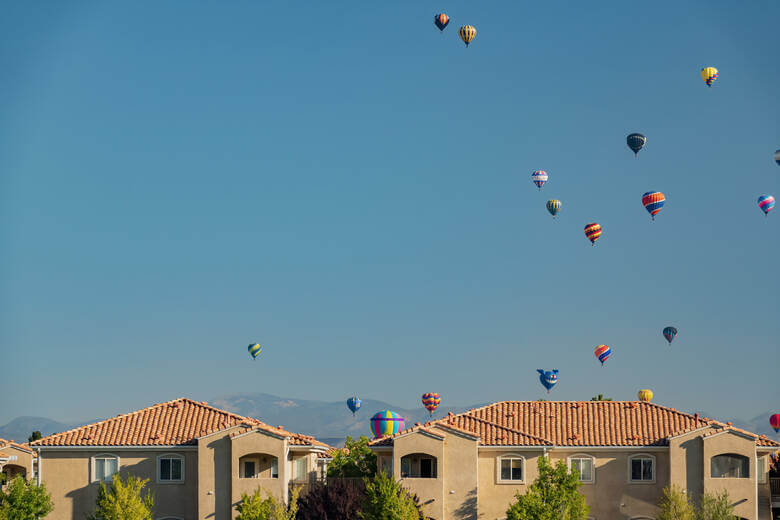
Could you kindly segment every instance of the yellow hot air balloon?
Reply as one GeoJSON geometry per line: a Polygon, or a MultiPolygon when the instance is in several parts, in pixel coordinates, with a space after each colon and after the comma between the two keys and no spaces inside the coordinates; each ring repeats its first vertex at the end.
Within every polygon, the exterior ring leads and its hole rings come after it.
{"type": "Polygon", "coordinates": [[[463,25],[459,30],[459,35],[460,37],[467,47],[472,42],[476,35],[476,30],[473,26],[469,25],[463,25]]]}
{"type": "Polygon", "coordinates": [[[714,67],[706,67],[701,69],[701,77],[710,88],[712,84],[718,77],[718,70],[714,67]]]}
{"type": "Polygon", "coordinates": [[[639,401],[646,402],[651,402],[651,401],[653,397],[653,392],[649,389],[643,389],[638,392],[638,397],[639,401]]]}

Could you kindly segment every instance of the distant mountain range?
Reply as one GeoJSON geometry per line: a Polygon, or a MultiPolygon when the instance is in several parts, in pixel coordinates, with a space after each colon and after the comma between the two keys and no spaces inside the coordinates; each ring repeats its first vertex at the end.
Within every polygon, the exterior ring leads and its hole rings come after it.
{"type": "MultiPolygon", "coordinates": [[[[274,426],[281,426],[290,431],[313,435],[322,441],[335,446],[341,445],[347,435],[354,437],[370,434],[368,420],[377,411],[389,409],[401,414],[408,425],[429,420],[429,414],[424,408],[404,409],[379,400],[363,399],[361,408],[353,418],[344,401],[333,402],[293,399],[260,393],[245,393],[225,395],[209,401],[210,405],[241,415],[256,418],[274,426]]],[[[0,427],[0,437],[25,443],[33,430],[40,430],[44,436],[63,431],[94,421],[87,421],[76,423],[64,423],[41,417],[19,417],[0,427]]],[[[766,412],[748,420],[722,418],[699,410],[700,415],[724,421],[731,421],[734,425],[758,434],[765,434],[774,439],[776,435],[769,425],[768,420],[771,412],[766,412]]],[[[446,416],[448,412],[459,413],[488,404],[483,403],[465,407],[438,407],[433,419],[446,416]]]]}

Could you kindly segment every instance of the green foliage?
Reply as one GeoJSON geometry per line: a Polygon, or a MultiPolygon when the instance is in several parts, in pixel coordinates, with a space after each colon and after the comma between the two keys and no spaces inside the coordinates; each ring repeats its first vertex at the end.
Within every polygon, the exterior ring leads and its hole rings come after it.
{"type": "Polygon", "coordinates": [[[591,398],[591,401],[612,401],[612,398],[606,397],[603,396],[603,394],[599,394],[591,398]]]}
{"type": "Polygon", "coordinates": [[[152,520],[152,513],[154,502],[152,494],[147,491],[144,495],[143,491],[149,480],[140,478],[130,475],[124,481],[118,473],[113,475],[112,482],[109,488],[101,481],[95,511],[89,516],[89,520],[152,520]]]}
{"type": "Polygon", "coordinates": [[[547,457],[538,457],[538,471],[539,475],[524,495],[516,494],[516,500],[507,511],[506,520],[586,520],[589,510],[584,497],[578,490],[581,485],[578,473],[569,471],[565,463],[561,460],[553,467],[547,457]]]}
{"type": "Polygon", "coordinates": [[[694,508],[687,496],[676,486],[664,488],[663,492],[663,496],[658,506],[660,511],[656,516],[657,520],[695,520],[696,517],[694,508]]]}
{"type": "Polygon", "coordinates": [[[345,449],[336,451],[333,456],[333,459],[328,466],[327,475],[330,478],[338,477],[347,478],[373,477],[377,471],[377,457],[368,446],[369,440],[366,436],[362,436],[357,441],[348,436],[345,445],[345,449]]]}
{"type": "Polygon", "coordinates": [[[381,472],[376,474],[373,479],[365,478],[366,490],[362,510],[358,515],[362,520],[418,520],[423,517],[418,503],[401,485],[385,474],[381,472]]]}
{"type": "Polygon", "coordinates": [[[41,432],[36,430],[36,431],[31,432],[33,433],[28,437],[28,442],[32,442],[38,440],[42,438],[42,436],[41,432]]]}
{"type": "Polygon", "coordinates": [[[290,494],[290,501],[288,506],[274,497],[270,494],[267,498],[262,499],[262,488],[257,488],[252,495],[242,494],[241,501],[236,507],[239,514],[235,520],[295,520],[298,512],[298,499],[300,492],[300,487],[294,487],[290,494]]]}
{"type": "Polygon", "coordinates": [[[5,490],[0,492],[0,520],[35,520],[44,518],[53,508],[51,497],[43,485],[39,486],[20,477],[16,477],[10,482],[5,490]]]}
{"type": "Polygon", "coordinates": [[[702,499],[696,514],[696,520],[736,520],[737,518],[734,512],[734,508],[728,495],[728,492],[724,490],[721,494],[715,494],[705,493],[702,497],[702,499]]]}

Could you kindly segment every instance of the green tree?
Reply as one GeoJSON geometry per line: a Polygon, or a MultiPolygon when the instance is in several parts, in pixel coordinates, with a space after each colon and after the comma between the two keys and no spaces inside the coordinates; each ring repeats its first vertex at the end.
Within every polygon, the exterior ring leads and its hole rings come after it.
{"type": "Polygon", "coordinates": [[[599,394],[591,398],[591,401],[612,401],[612,398],[606,397],[603,396],[603,394],[599,394]]]}
{"type": "Polygon", "coordinates": [[[694,508],[687,496],[680,488],[675,486],[663,488],[663,496],[658,506],[660,511],[656,516],[657,520],[695,520],[696,517],[694,508]]]}
{"type": "Polygon", "coordinates": [[[28,437],[28,442],[33,442],[42,438],[42,436],[41,432],[36,430],[36,431],[31,432],[33,433],[28,437]]]}
{"type": "Polygon", "coordinates": [[[27,482],[22,476],[12,479],[4,491],[0,489],[0,519],[15,520],[35,520],[44,518],[53,508],[51,497],[43,484],[39,486],[31,482],[27,482]]]}
{"type": "Polygon", "coordinates": [[[152,494],[148,491],[144,494],[144,489],[149,480],[140,478],[130,475],[124,481],[118,473],[113,475],[110,487],[106,487],[105,483],[101,482],[94,512],[89,516],[89,520],[152,520],[152,512],[154,501],[152,494]]]}
{"type": "Polygon", "coordinates": [[[553,467],[547,457],[538,457],[538,476],[525,494],[516,494],[516,501],[507,509],[506,520],[586,520],[589,510],[585,498],[578,490],[581,485],[578,473],[569,471],[565,463],[561,460],[553,467]]]}
{"type": "Polygon", "coordinates": [[[721,494],[715,494],[705,493],[702,497],[702,499],[696,514],[696,520],[736,520],[736,516],[734,513],[734,508],[728,495],[728,492],[724,490],[721,494]]]}
{"type": "Polygon", "coordinates": [[[252,495],[242,494],[240,503],[236,507],[239,514],[235,520],[295,520],[298,512],[298,500],[300,492],[300,487],[295,487],[291,490],[289,505],[287,506],[282,502],[277,500],[270,493],[266,499],[262,498],[262,488],[257,488],[252,495]]]}
{"type": "Polygon", "coordinates": [[[349,435],[346,439],[345,448],[334,453],[333,459],[328,466],[327,473],[328,477],[354,478],[367,477],[373,477],[377,471],[377,457],[368,446],[369,440],[366,436],[362,436],[357,440],[353,440],[349,435]]]}
{"type": "Polygon", "coordinates": [[[413,497],[395,481],[384,473],[380,472],[374,475],[373,479],[365,479],[366,488],[362,511],[357,514],[364,520],[418,520],[423,517],[419,505],[413,497]]]}

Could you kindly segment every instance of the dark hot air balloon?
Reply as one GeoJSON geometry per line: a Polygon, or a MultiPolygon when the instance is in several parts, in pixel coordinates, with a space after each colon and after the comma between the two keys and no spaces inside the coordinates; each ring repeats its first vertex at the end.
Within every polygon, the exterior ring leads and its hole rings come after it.
{"type": "Polygon", "coordinates": [[[634,152],[636,156],[641,149],[645,146],[647,139],[644,135],[637,133],[632,133],[627,136],[627,144],[630,149],[634,152]]]}
{"type": "Polygon", "coordinates": [[[448,15],[444,13],[439,13],[434,18],[434,22],[437,28],[442,31],[446,28],[449,23],[449,19],[448,15]]]}
{"type": "Polygon", "coordinates": [[[674,327],[670,326],[663,328],[663,335],[668,342],[670,345],[679,331],[674,327]]]}

